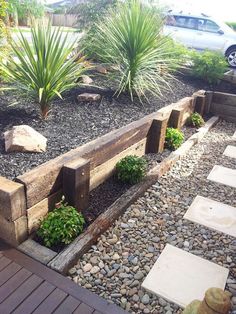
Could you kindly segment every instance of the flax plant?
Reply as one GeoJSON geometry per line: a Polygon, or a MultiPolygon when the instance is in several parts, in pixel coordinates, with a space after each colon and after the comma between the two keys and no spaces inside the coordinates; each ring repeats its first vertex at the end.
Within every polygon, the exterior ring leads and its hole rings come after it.
{"type": "Polygon", "coordinates": [[[64,35],[62,31],[58,28],[53,29],[50,25],[37,25],[31,29],[31,43],[20,30],[18,40],[12,40],[11,44],[12,54],[6,57],[6,62],[1,66],[12,86],[8,89],[15,89],[25,95],[29,96],[39,103],[41,115],[43,119],[47,118],[50,108],[51,101],[57,96],[62,98],[62,93],[72,88],[77,84],[76,82],[84,71],[86,67],[83,59],[77,60],[77,56],[69,58],[76,42],[68,42],[68,34],[64,35]]]}
{"type": "MultiPolygon", "coordinates": [[[[141,98],[143,96],[147,98],[151,94],[160,96],[163,90],[170,88],[168,80],[172,76],[171,71],[175,68],[178,61],[171,49],[172,41],[167,37],[163,36],[162,31],[164,20],[163,16],[150,6],[143,4],[138,0],[132,0],[125,3],[122,3],[115,8],[109,10],[105,18],[96,24],[96,34],[93,39],[92,43],[92,47],[99,60],[103,60],[103,62],[113,66],[117,71],[113,77],[117,84],[117,88],[116,92],[118,95],[122,92],[128,92],[133,100],[134,94],[141,98]]],[[[91,50],[91,41],[89,44],[91,50]]]]}

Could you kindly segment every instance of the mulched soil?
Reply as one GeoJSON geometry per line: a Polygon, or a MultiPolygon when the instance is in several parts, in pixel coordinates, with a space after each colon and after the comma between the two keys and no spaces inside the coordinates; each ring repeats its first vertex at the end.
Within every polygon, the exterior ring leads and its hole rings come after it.
{"type": "MultiPolygon", "coordinates": [[[[96,188],[90,192],[89,207],[83,211],[83,215],[85,219],[85,229],[94,222],[97,217],[104,212],[123,194],[133,185],[131,184],[122,182],[118,180],[115,174],[114,175],[101,184],[96,188]]],[[[165,158],[169,156],[171,152],[169,149],[163,149],[165,150],[161,153],[156,154],[152,153],[146,154],[144,157],[147,162],[147,171],[151,170],[154,167],[158,164],[165,158]]],[[[196,128],[192,127],[183,126],[182,131],[186,140],[192,135],[196,132],[196,128]]],[[[50,248],[56,252],[60,252],[66,245],[57,245],[50,248]]],[[[43,245],[42,239],[35,234],[34,240],[42,245],[43,245]]]]}
{"type": "MultiPolygon", "coordinates": [[[[39,111],[37,105],[28,100],[23,99],[19,96],[8,92],[0,96],[0,169],[0,175],[12,179],[21,174],[43,163],[110,131],[125,125],[163,107],[184,97],[189,96],[198,89],[211,89],[206,84],[201,81],[192,79],[187,77],[179,76],[178,80],[174,80],[172,84],[172,92],[165,93],[160,99],[152,97],[149,104],[144,102],[143,105],[137,98],[132,103],[127,95],[121,95],[119,99],[112,97],[112,92],[108,90],[102,93],[102,100],[98,103],[78,103],[76,97],[81,91],[81,89],[75,89],[64,95],[64,100],[55,100],[52,105],[52,109],[49,117],[47,121],[42,121],[39,116],[39,111]],[[48,144],[47,151],[41,154],[31,153],[5,153],[4,145],[3,132],[10,129],[15,125],[21,125],[26,124],[32,127],[43,135],[48,139],[48,144]],[[14,106],[8,106],[16,101],[20,103],[14,106]]],[[[217,89],[231,91],[230,85],[225,83],[217,89]]],[[[104,82],[95,79],[94,84],[104,82]]]]}
{"type": "MultiPolygon", "coordinates": [[[[123,194],[131,187],[131,184],[125,184],[119,181],[115,175],[113,176],[97,187],[97,188],[90,192],[90,196],[89,207],[83,212],[87,225],[91,224],[96,218],[110,206],[123,194]]],[[[166,148],[162,153],[155,154],[151,153],[144,156],[147,162],[147,171],[154,167],[159,163],[165,158],[172,152],[166,148]]],[[[182,130],[186,140],[197,131],[195,128],[183,126],[182,130]]]]}

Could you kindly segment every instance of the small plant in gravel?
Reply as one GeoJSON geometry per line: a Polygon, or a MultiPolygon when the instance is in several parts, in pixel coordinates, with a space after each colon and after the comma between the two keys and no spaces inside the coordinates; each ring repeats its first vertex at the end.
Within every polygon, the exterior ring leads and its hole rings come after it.
{"type": "Polygon", "coordinates": [[[165,145],[168,149],[175,150],[180,147],[184,140],[184,135],[180,130],[173,128],[167,128],[166,130],[165,145]]]}
{"type": "Polygon", "coordinates": [[[192,75],[196,77],[204,80],[211,84],[215,84],[219,82],[219,81],[223,76],[228,67],[226,60],[224,56],[218,52],[209,51],[205,50],[207,51],[201,52],[194,51],[190,52],[190,56],[192,60],[193,65],[192,66],[192,75]]]}
{"type": "Polygon", "coordinates": [[[204,125],[205,122],[203,118],[199,113],[195,112],[193,113],[192,113],[188,120],[188,124],[197,128],[198,128],[204,125]]]}
{"type": "Polygon", "coordinates": [[[133,155],[129,155],[120,160],[116,165],[117,176],[120,181],[128,183],[135,184],[139,182],[145,177],[147,169],[147,163],[145,159],[144,158],[133,155]]]}
{"type": "Polygon", "coordinates": [[[71,43],[68,40],[68,33],[65,37],[63,33],[60,29],[54,29],[50,26],[39,25],[31,29],[32,46],[26,37],[21,32],[18,41],[12,40],[10,44],[12,51],[12,55],[6,56],[7,64],[2,64],[2,68],[8,80],[13,85],[9,89],[20,91],[23,96],[30,97],[34,100],[38,101],[40,108],[42,117],[47,118],[49,112],[51,100],[56,97],[62,98],[62,93],[70,89],[78,84],[77,82],[79,78],[85,70],[85,63],[83,59],[76,60],[77,56],[69,58],[74,48],[75,42],[71,43]]]}
{"type": "Polygon", "coordinates": [[[55,209],[47,215],[47,216],[42,222],[38,231],[37,230],[37,235],[42,239],[45,246],[50,247],[58,245],[67,244],[71,243],[77,235],[83,231],[83,227],[85,222],[83,215],[77,211],[74,207],[67,205],[63,200],[59,203],[58,203],[55,209]]]}

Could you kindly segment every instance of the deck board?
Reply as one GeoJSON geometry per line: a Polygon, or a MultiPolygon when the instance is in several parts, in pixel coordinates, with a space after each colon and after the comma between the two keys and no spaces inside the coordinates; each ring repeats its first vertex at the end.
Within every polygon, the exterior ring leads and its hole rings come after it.
{"type": "Polygon", "coordinates": [[[74,314],[92,314],[94,311],[94,309],[87,305],[83,303],[74,311],[74,314]]]}
{"type": "Polygon", "coordinates": [[[4,256],[3,255],[0,259],[0,271],[4,269],[5,267],[11,263],[11,260],[7,258],[4,256]]]}
{"type": "Polygon", "coordinates": [[[56,287],[45,281],[37,288],[37,289],[32,292],[30,296],[21,303],[17,309],[15,309],[13,313],[16,314],[22,314],[20,313],[28,314],[32,313],[46,298],[52,291],[56,289],[56,287]]]}
{"type": "Polygon", "coordinates": [[[81,304],[80,301],[71,296],[68,296],[61,304],[56,310],[54,313],[55,314],[69,314],[73,313],[80,304],[81,304]]]}
{"type": "Polygon", "coordinates": [[[31,274],[32,273],[27,270],[23,268],[22,268],[3,285],[0,288],[0,304],[13,292],[24,283],[25,280],[30,277],[31,274]]]}
{"type": "Polygon", "coordinates": [[[67,294],[60,289],[56,288],[37,308],[33,313],[36,314],[43,314],[48,313],[46,314],[53,313],[53,312],[63,301],[67,296],[67,294]]]}
{"type": "Polygon", "coordinates": [[[19,251],[4,244],[0,241],[0,313],[8,314],[12,313],[17,314],[46,314],[44,313],[67,314],[73,313],[80,314],[128,314],[124,310],[93,293],[88,290],[81,287],[72,281],[19,251]]]}
{"type": "Polygon", "coordinates": [[[7,311],[10,312],[17,308],[22,302],[25,299],[30,295],[32,291],[38,287],[42,282],[43,280],[37,276],[36,275],[32,275],[22,284],[6,299],[0,304],[0,313],[6,313],[7,311]]]}
{"type": "Polygon", "coordinates": [[[6,282],[15,274],[22,268],[21,266],[13,262],[14,263],[11,263],[0,272],[0,286],[1,286],[6,282]]]}

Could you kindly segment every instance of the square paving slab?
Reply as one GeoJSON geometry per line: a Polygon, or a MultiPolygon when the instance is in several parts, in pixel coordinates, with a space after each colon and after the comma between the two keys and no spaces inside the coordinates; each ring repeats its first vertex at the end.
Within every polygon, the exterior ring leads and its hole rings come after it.
{"type": "Polygon", "coordinates": [[[196,299],[202,300],[207,289],[211,287],[218,287],[224,289],[229,272],[228,269],[213,263],[175,247],[167,244],[151,270],[144,281],[142,287],[155,294],[177,304],[182,307],[186,307],[191,302],[196,299]]]}
{"type": "Polygon", "coordinates": [[[236,158],[236,146],[228,145],[225,150],[223,154],[224,155],[232,158],[236,158]]]}
{"type": "Polygon", "coordinates": [[[208,227],[217,231],[236,237],[236,208],[204,197],[197,196],[189,208],[184,216],[184,218],[208,227]]]}
{"type": "Polygon", "coordinates": [[[212,181],[220,183],[226,185],[236,188],[236,170],[229,168],[217,165],[215,165],[208,176],[207,179],[212,181]]]}

